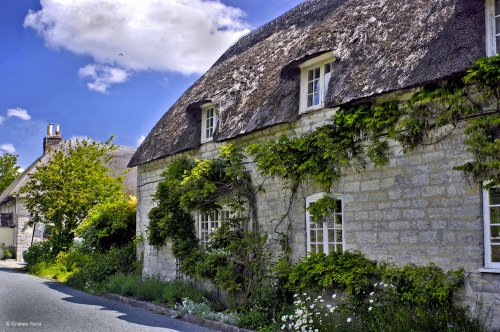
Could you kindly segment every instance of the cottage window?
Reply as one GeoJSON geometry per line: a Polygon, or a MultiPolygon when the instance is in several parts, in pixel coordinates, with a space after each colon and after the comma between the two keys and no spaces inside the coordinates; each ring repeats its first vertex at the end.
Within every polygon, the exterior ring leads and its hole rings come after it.
{"type": "Polygon", "coordinates": [[[201,139],[201,143],[212,141],[215,128],[217,121],[217,115],[213,104],[207,104],[202,106],[202,122],[201,139]]]}
{"type": "Polygon", "coordinates": [[[323,108],[329,81],[331,77],[333,64],[335,59],[329,52],[306,62],[300,65],[301,71],[301,91],[300,112],[303,113],[312,110],[323,108]]]}
{"type": "Polygon", "coordinates": [[[500,53],[500,0],[486,0],[485,6],[486,12],[486,17],[485,21],[486,25],[486,47],[487,55],[490,56],[500,53]]]}
{"type": "Polygon", "coordinates": [[[222,224],[226,220],[230,218],[230,211],[223,209],[215,211],[207,212],[203,212],[199,214],[198,219],[198,237],[202,245],[206,246],[209,241],[210,234],[214,233],[222,224]]]}
{"type": "Polygon", "coordinates": [[[500,187],[494,187],[487,191],[483,191],[483,205],[484,227],[485,261],[485,268],[500,268],[500,187]]]}
{"type": "MultiPolygon", "coordinates": [[[[327,254],[334,251],[341,252],[344,250],[343,221],[343,201],[341,196],[335,194],[336,202],[333,212],[330,216],[324,218],[322,223],[313,222],[310,212],[306,209],[306,228],[307,248],[307,252],[312,253],[323,253],[327,254]]],[[[306,198],[306,207],[309,207],[311,203],[315,202],[323,196],[323,193],[317,193],[306,198]]]]}

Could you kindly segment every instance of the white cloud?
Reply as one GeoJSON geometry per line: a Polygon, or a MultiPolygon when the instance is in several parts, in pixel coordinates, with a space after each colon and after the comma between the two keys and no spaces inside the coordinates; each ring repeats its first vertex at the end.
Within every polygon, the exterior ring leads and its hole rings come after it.
{"type": "Polygon", "coordinates": [[[128,77],[128,73],[124,70],[116,67],[106,66],[108,65],[89,64],[79,70],[79,76],[83,78],[90,78],[93,82],[87,83],[87,87],[91,90],[98,91],[96,92],[106,93],[111,84],[122,83],[126,81],[128,77]]]}
{"type": "Polygon", "coordinates": [[[15,153],[16,151],[16,149],[13,144],[8,143],[6,144],[1,144],[0,146],[0,150],[6,153],[15,153]]]}
{"type": "Polygon", "coordinates": [[[28,114],[27,110],[17,107],[18,108],[8,109],[7,111],[7,115],[10,117],[16,117],[26,121],[31,120],[31,116],[28,114]]]}
{"type": "Polygon", "coordinates": [[[145,135],[141,135],[138,139],[137,142],[137,146],[140,146],[145,139],[146,138],[145,135]]]}
{"type": "MultiPolygon", "coordinates": [[[[24,26],[32,28],[42,36],[49,47],[66,49],[78,54],[84,54],[92,56],[97,64],[119,67],[128,72],[135,71],[153,70],[189,74],[200,74],[207,70],[214,61],[237,39],[249,31],[248,26],[242,19],[244,12],[237,8],[228,6],[217,0],[149,0],[136,1],[124,0],[41,0],[42,9],[35,12],[31,10],[25,19],[24,26]]],[[[99,91],[106,90],[102,84],[94,82],[90,88],[99,91]]]]}
{"type": "Polygon", "coordinates": [[[0,116],[0,124],[2,124],[4,122],[5,118],[6,117],[0,116]]]}

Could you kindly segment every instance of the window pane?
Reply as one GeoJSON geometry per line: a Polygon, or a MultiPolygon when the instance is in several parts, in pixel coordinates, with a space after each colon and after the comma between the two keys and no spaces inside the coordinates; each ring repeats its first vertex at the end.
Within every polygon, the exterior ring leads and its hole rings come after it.
{"type": "Polygon", "coordinates": [[[317,247],[317,252],[319,253],[323,253],[324,249],[323,244],[318,244],[317,247]]]}
{"type": "Polygon", "coordinates": [[[500,224],[500,207],[491,207],[490,210],[490,224],[500,224]]]}
{"type": "Polygon", "coordinates": [[[342,214],[335,214],[335,222],[338,228],[339,227],[342,225],[342,214]]]}
{"type": "Polygon", "coordinates": [[[336,233],[336,237],[335,242],[341,242],[343,241],[342,236],[342,232],[341,230],[337,230],[336,233]]]}
{"type": "Polygon", "coordinates": [[[330,72],[331,70],[331,63],[329,63],[325,65],[325,74],[330,72]]]}
{"type": "Polygon", "coordinates": [[[500,244],[500,226],[492,226],[490,227],[491,231],[490,237],[491,239],[491,243],[493,243],[500,244]]]}
{"type": "Polygon", "coordinates": [[[334,242],[335,240],[335,230],[331,229],[329,229],[328,232],[328,242],[334,242]]]}
{"type": "Polygon", "coordinates": [[[310,232],[310,241],[311,243],[315,243],[316,241],[316,230],[315,232],[314,230],[310,232]]]}
{"type": "Polygon", "coordinates": [[[498,37],[496,37],[496,52],[498,53],[500,50],[500,36],[498,37]]]}
{"type": "Polygon", "coordinates": [[[315,79],[319,79],[320,77],[320,69],[319,67],[315,69],[314,72],[314,77],[315,79]]]}
{"type": "Polygon", "coordinates": [[[496,0],[495,3],[495,15],[500,15],[500,0],[496,0]]]}
{"type": "Polygon", "coordinates": [[[336,251],[338,252],[342,252],[343,251],[342,244],[337,244],[336,247],[336,251]]]}
{"type": "Polygon", "coordinates": [[[494,187],[496,188],[491,188],[489,193],[490,197],[490,205],[500,205],[500,188],[498,187],[494,187]]]}
{"type": "Polygon", "coordinates": [[[334,244],[329,244],[328,249],[329,247],[329,252],[335,252],[336,250],[336,245],[334,244]]]}
{"type": "Polygon", "coordinates": [[[312,81],[308,83],[308,94],[312,94],[314,92],[313,89],[313,83],[312,81]]]}
{"type": "Polygon", "coordinates": [[[500,33],[500,17],[496,17],[495,19],[496,23],[495,25],[496,27],[496,34],[500,33]]]}
{"type": "Polygon", "coordinates": [[[313,105],[319,105],[319,94],[317,91],[313,96],[313,105]]]}
{"type": "Polygon", "coordinates": [[[323,231],[321,230],[317,232],[317,242],[323,242],[323,231]]]}
{"type": "Polygon", "coordinates": [[[492,246],[491,247],[491,261],[494,262],[500,262],[500,246],[498,245],[494,245],[492,246]]]}
{"type": "Polygon", "coordinates": [[[307,100],[307,107],[309,107],[313,105],[313,97],[312,95],[308,95],[307,100]]]}

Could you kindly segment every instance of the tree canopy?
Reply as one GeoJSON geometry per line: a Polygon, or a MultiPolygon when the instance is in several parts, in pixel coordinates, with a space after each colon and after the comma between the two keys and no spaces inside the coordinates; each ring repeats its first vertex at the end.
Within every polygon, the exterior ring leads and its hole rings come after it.
{"type": "Polygon", "coordinates": [[[19,174],[20,167],[17,164],[17,160],[18,156],[9,153],[5,153],[0,156],[0,194],[16,179],[19,174]]]}
{"type": "Polygon", "coordinates": [[[72,243],[76,229],[89,214],[93,208],[109,199],[118,195],[123,191],[123,177],[111,177],[111,169],[106,165],[110,158],[105,155],[115,147],[109,142],[103,143],[84,141],[68,142],[52,152],[48,163],[37,168],[36,172],[30,175],[30,179],[20,191],[25,198],[25,203],[31,217],[30,223],[40,222],[53,225],[52,246],[54,253],[68,249],[72,243]]]}

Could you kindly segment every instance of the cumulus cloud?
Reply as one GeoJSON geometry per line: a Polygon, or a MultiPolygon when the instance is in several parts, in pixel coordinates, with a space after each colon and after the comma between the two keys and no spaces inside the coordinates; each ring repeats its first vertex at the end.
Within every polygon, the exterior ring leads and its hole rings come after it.
{"type": "Polygon", "coordinates": [[[23,109],[18,107],[19,108],[8,109],[7,111],[7,115],[10,117],[16,117],[26,121],[31,120],[31,116],[28,114],[27,110],[23,109]]]}
{"type": "Polygon", "coordinates": [[[124,70],[119,68],[105,65],[89,64],[79,70],[79,76],[83,78],[88,78],[92,80],[92,82],[87,83],[87,87],[91,90],[103,93],[106,93],[111,84],[122,83],[126,81],[128,77],[128,73],[124,70]]]}
{"type": "MultiPolygon", "coordinates": [[[[234,42],[249,31],[248,26],[242,19],[245,15],[243,11],[237,8],[228,6],[217,0],[144,0],[140,1],[118,0],[41,0],[41,10],[28,12],[23,25],[37,31],[49,47],[66,49],[74,53],[92,56],[97,64],[120,68],[127,72],[134,71],[154,70],[187,74],[200,74],[207,70],[214,61],[234,42]]],[[[106,90],[102,82],[93,82],[89,88],[99,91],[106,90]]]]}
{"type": "Polygon", "coordinates": [[[145,139],[146,138],[145,135],[141,135],[138,139],[137,142],[137,146],[140,146],[145,139]]]}
{"type": "Polygon", "coordinates": [[[6,153],[15,153],[16,151],[16,149],[13,144],[8,143],[6,144],[0,144],[0,151],[2,151],[6,153]]]}
{"type": "Polygon", "coordinates": [[[6,117],[0,116],[0,124],[2,124],[4,122],[5,118],[6,117]]]}

